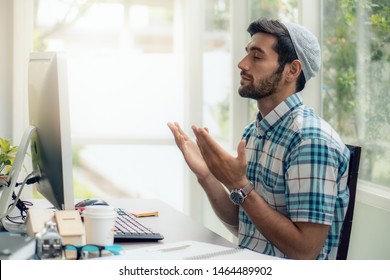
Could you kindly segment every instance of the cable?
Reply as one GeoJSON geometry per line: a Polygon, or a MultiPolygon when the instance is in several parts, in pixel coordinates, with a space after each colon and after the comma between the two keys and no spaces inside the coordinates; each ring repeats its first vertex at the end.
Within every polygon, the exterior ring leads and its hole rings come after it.
{"type": "Polygon", "coordinates": [[[13,210],[17,205],[18,201],[19,203],[20,196],[24,187],[27,183],[27,181],[30,181],[31,182],[35,180],[39,181],[40,175],[41,174],[37,171],[34,171],[27,175],[23,182],[17,185],[21,186],[19,191],[17,195],[16,196],[15,200],[12,205],[11,203],[7,211],[4,215],[0,217],[0,219],[2,219],[8,216],[13,210]]]}
{"type": "MultiPolygon", "coordinates": [[[[26,217],[27,217],[28,207],[33,205],[33,203],[29,201],[26,201],[18,200],[16,204],[16,206],[19,210],[20,211],[20,215],[13,216],[11,217],[10,215],[6,216],[6,219],[11,222],[17,224],[23,224],[26,217]],[[19,222],[21,219],[23,222],[19,222]]],[[[15,193],[14,192],[12,196],[14,200],[16,197],[15,193]]],[[[9,208],[11,206],[10,204],[9,208]]]]}
{"type": "MultiPolygon", "coordinates": [[[[17,187],[24,184],[30,185],[31,184],[38,183],[41,177],[40,176],[37,176],[30,178],[21,183],[16,183],[16,187],[17,187]]],[[[37,173],[39,172],[34,172],[37,173]]]]}

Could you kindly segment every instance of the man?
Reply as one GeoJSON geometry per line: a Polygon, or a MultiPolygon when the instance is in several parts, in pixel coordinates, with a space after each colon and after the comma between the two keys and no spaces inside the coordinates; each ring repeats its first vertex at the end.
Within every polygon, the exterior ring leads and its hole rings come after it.
{"type": "Polygon", "coordinates": [[[256,120],[247,126],[237,149],[237,157],[233,157],[223,150],[209,134],[207,129],[192,126],[197,142],[192,141],[181,129],[177,122],[168,124],[186,161],[206,193],[214,210],[219,218],[230,230],[238,235],[240,246],[262,253],[291,259],[335,259],[341,227],[349,200],[349,193],[346,187],[349,157],[349,152],[335,131],[311,109],[304,106],[298,92],[304,88],[306,82],[317,73],[320,66],[320,50],[318,42],[314,35],[300,25],[265,19],[261,19],[250,24],[248,31],[251,35],[251,39],[246,48],[247,54],[237,65],[241,70],[241,85],[239,89],[240,96],[257,100],[259,112],[256,120]]]}

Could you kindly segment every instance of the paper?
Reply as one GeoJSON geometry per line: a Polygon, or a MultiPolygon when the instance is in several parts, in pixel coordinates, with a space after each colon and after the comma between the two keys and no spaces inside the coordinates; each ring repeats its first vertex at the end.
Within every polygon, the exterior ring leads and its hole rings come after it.
{"type": "Polygon", "coordinates": [[[189,240],[190,241],[185,241],[169,243],[137,249],[129,250],[125,250],[123,255],[104,258],[105,259],[115,259],[130,260],[134,259],[141,260],[202,260],[206,259],[219,260],[281,260],[279,258],[258,253],[250,250],[231,247],[222,246],[209,243],[195,241],[189,240]]]}

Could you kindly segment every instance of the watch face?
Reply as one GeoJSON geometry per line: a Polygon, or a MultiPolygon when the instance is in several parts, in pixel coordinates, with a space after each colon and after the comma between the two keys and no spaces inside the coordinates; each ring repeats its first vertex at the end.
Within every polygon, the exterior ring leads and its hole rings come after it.
{"type": "Polygon", "coordinates": [[[233,190],[230,194],[230,198],[233,203],[237,205],[239,205],[243,203],[244,199],[244,198],[240,191],[238,190],[233,190]]]}

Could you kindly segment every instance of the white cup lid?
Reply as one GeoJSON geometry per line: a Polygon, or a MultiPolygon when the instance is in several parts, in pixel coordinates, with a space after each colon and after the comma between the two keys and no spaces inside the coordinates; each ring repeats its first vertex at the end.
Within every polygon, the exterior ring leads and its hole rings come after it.
{"type": "Polygon", "coordinates": [[[117,214],[114,207],[106,205],[92,205],[90,206],[86,206],[83,212],[83,216],[116,216],[117,214]]]}

